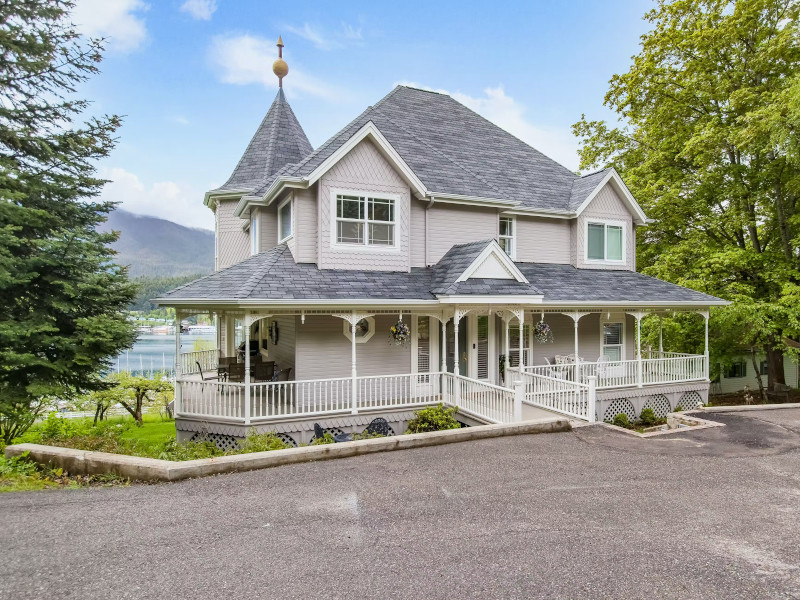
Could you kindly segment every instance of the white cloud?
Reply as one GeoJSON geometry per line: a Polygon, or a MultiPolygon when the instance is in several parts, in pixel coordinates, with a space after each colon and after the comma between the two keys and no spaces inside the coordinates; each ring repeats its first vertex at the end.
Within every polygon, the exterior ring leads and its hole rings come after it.
{"type": "Polygon", "coordinates": [[[569,128],[561,129],[531,122],[526,116],[526,107],[512,97],[507,95],[501,85],[484,89],[485,96],[476,97],[458,92],[450,92],[446,90],[429,88],[412,82],[400,82],[400,85],[407,85],[447,94],[492,122],[561,164],[574,171],[578,169],[579,162],[578,149],[579,144],[569,128]]]}
{"type": "Polygon", "coordinates": [[[189,119],[182,115],[175,115],[171,117],[170,116],[170,120],[175,123],[185,126],[191,125],[189,119]]]}
{"type": "MultiPolygon", "coordinates": [[[[216,69],[222,82],[239,85],[260,84],[269,89],[277,89],[278,80],[272,71],[272,64],[278,56],[277,49],[274,42],[261,37],[245,34],[241,35],[224,35],[213,38],[209,51],[209,58],[216,69]]],[[[330,86],[310,76],[287,59],[290,69],[286,83],[288,91],[297,91],[329,99],[337,99],[342,95],[330,86]]]]}
{"type": "Polygon", "coordinates": [[[109,49],[120,52],[129,52],[141,46],[147,37],[145,22],[139,14],[149,8],[142,0],[77,0],[75,7],[71,15],[72,21],[81,33],[89,37],[109,37],[109,49]]]}
{"type": "Polygon", "coordinates": [[[362,32],[362,27],[357,27],[346,22],[341,22],[341,26],[340,30],[327,29],[316,25],[312,25],[306,22],[300,27],[289,25],[283,26],[287,31],[310,42],[319,49],[327,51],[349,45],[360,43],[363,39],[362,32]]]}
{"type": "Polygon", "coordinates": [[[216,0],[187,0],[181,5],[180,10],[189,14],[196,19],[209,21],[212,15],[217,9],[216,0]]]}
{"type": "Polygon", "coordinates": [[[173,181],[165,181],[146,184],[138,176],[119,167],[101,169],[100,176],[111,181],[105,185],[101,195],[102,200],[117,202],[122,209],[137,214],[154,216],[172,221],[186,226],[214,229],[213,213],[202,204],[205,190],[194,189],[187,185],[182,185],[173,181]]]}

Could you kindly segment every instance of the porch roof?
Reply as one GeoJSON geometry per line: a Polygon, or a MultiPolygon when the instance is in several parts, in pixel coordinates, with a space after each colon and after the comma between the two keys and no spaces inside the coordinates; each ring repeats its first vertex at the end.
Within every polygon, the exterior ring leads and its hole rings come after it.
{"type": "Polygon", "coordinates": [[[518,262],[514,264],[530,283],[507,279],[472,278],[461,282],[456,281],[489,241],[456,246],[433,268],[413,268],[408,272],[319,269],[315,264],[295,262],[287,246],[283,244],[224,269],[175,289],[154,301],[164,306],[231,304],[252,305],[258,303],[301,301],[340,303],[372,301],[425,302],[449,301],[457,297],[495,296],[516,304],[523,303],[547,304],[633,303],[704,306],[726,304],[721,299],[634,272],[575,268],[569,265],[518,262]]]}

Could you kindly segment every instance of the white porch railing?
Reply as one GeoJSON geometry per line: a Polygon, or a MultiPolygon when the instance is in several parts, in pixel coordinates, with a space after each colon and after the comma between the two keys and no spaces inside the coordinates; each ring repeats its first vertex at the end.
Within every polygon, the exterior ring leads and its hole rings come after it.
{"type": "Polygon", "coordinates": [[[214,381],[177,381],[176,399],[180,397],[176,412],[201,417],[210,417],[240,420],[244,419],[244,408],[245,388],[243,384],[214,381]]]}
{"type": "Polygon", "coordinates": [[[505,422],[510,424],[514,419],[514,390],[450,373],[444,373],[442,378],[443,384],[442,397],[443,401],[457,407],[465,412],[488,421],[499,423],[505,422]]]}
{"type": "Polygon", "coordinates": [[[532,366],[524,368],[525,373],[556,379],[587,384],[589,376],[597,376],[597,389],[603,389],[644,385],[654,385],[703,380],[707,379],[707,371],[705,357],[701,355],[685,355],[673,353],[660,353],[668,356],[638,360],[611,361],[605,362],[588,362],[532,366]]]}
{"type": "Polygon", "coordinates": [[[520,376],[525,388],[525,395],[524,402],[543,408],[563,413],[576,418],[589,421],[595,421],[596,389],[590,384],[583,384],[564,379],[551,377],[525,372],[520,376]]]}
{"type": "Polygon", "coordinates": [[[199,373],[197,363],[199,362],[201,367],[204,372],[215,372],[218,366],[219,356],[219,349],[208,350],[184,353],[179,354],[179,363],[181,375],[185,375],[199,373]]]}

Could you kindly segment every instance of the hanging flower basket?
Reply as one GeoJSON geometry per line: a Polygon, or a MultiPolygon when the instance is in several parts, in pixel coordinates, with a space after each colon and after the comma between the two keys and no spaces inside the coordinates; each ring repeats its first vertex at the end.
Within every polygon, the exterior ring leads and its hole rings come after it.
{"type": "Polygon", "coordinates": [[[551,329],[548,323],[541,321],[534,326],[533,334],[536,340],[541,343],[552,343],[554,339],[551,329]]]}
{"type": "Polygon", "coordinates": [[[397,345],[404,345],[410,338],[410,328],[403,321],[398,321],[397,323],[390,327],[390,342],[391,342],[397,345]]]}

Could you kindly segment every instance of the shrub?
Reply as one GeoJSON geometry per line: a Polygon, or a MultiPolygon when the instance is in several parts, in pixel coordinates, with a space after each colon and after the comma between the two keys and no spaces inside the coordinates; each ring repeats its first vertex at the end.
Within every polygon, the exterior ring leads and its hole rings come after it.
{"type": "Polygon", "coordinates": [[[619,413],[613,418],[612,423],[613,425],[627,429],[631,427],[630,421],[625,413],[619,413]]]}
{"type": "Polygon", "coordinates": [[[310,445],[315,445],[332,444],[336,442],[332,434],[328,432],[325,432],[322,438],[316,438],[312,439],[310,445]]]}
{"type": "Polygon", "coordinates": [[[353,433],[351,437],[354,440],[363,440],[377,438],[388,437],[384,435],[379,433],[373,433],[366,431],[359,433],[353,433]]]}
{"type": "Polygon", "coordinates": [[[408,427],[406,433],[420,433],[460,428],[461,424],[453,417],[458,411],[458,407],[446,408],[441,403],[436,406],[424,408],[415,412],[415,418],[408,423],[408,427]]]}
{"type": "Polygon", "coordinates": [[[230,454],[251,453],[291,448],[292,445],[284,441],[274,432],[270,432],[259,434],[253,428],[248,434],[245,441],[241,444],[239,449],[232,452],[230,454]]]}
{"type": "Polygon", "coordinates": [[[212,441],[191,441],[179,443],[176,439],[171,439],[164,443],[160,452],[157,457],[164,460],[180,461],[209,458],[225,454],[212,441]]]}
{"type": "Polygon", "coordinates": [[[648,407],[649,408],[644,408],[641,412],[639,420],[640,420],[642,426],[646,427],[650,427],[659,424],[660,419],[655,416],[653,409],[648,407]]]}
{"type": "Polygon", "coordinates": [[[675,412],[681,412],[685,409],[680,405],[681,404],[677,405],[674,411],[675,412]]]}

